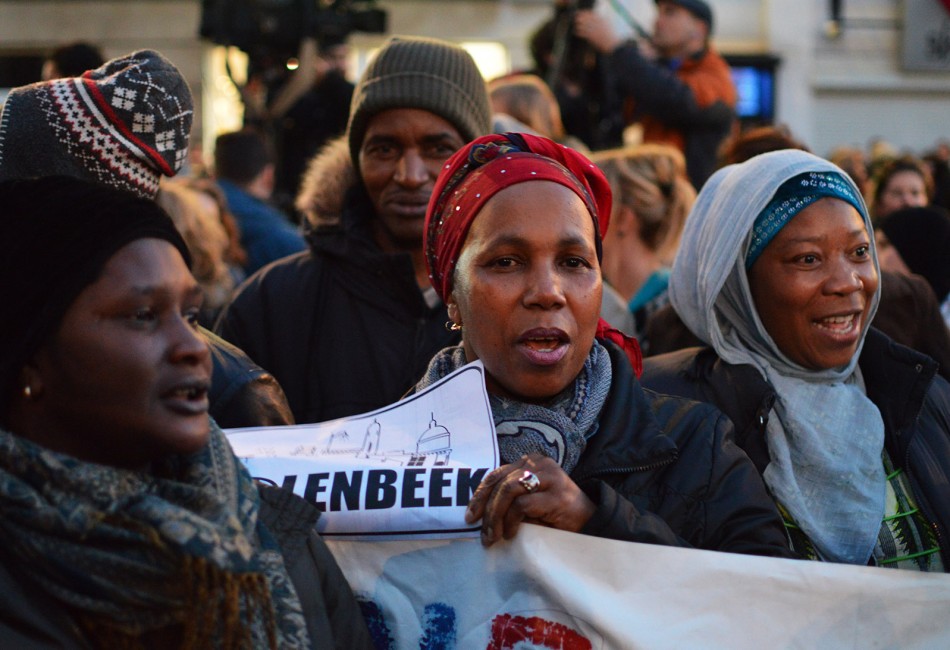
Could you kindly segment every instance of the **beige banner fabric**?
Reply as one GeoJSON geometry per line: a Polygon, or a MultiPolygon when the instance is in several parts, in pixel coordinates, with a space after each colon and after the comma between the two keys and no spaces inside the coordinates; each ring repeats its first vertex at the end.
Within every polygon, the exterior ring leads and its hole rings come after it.
{"type": "Polygon", "coordinates": [[[443,540],[374,542],[330,541],[331,549],[360,600],[379,648],[509,649],[544,648],[582,649],[685,648],[721,649],[804,648],[854,649],[885,648],[950,648],[950,575],[755,557],[605,540],[524,524],[514,540],[485,549],[475,540],[443,540]]]}

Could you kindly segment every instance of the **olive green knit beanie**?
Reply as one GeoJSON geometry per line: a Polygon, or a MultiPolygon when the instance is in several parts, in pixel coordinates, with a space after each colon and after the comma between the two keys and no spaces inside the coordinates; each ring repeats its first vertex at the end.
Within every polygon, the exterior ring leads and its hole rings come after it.
{"type": "Polygon", "coordinates": [[[491,114],[486,84],[472,57],[459,46],[438,39],[399,36],[390,38],[367,67],[356,86],[353,96],[347,133],[352,161],[358,169],[359,153],[370,119],[379,112],[394,108],[417,108],[431,111],[454,125],[466,142],[491,132],[491,114]]]}

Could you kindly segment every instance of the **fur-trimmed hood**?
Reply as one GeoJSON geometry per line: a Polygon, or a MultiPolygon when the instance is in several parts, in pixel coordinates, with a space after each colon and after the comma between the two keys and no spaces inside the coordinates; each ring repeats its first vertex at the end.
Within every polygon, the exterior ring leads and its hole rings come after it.
{"type": "Polygon", "coordinates": [[[303,214],[305,229],[309,231],[340,225],[346,198],[351,189],[359,183],[351,157],[346,137],[342,136],[329,142],[311,159],[303,176],[300,189],[294,206],[303,214]]]}

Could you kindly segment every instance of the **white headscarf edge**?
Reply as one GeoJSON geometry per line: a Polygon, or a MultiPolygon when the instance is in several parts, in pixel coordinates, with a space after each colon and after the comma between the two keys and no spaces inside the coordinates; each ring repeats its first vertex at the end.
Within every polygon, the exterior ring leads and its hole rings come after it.
{"type": "MultiPolygon", "coordinates": [[[[727,166],[719,170],[704,184],[686,221],[680,247],[674,262],[669,288],[671,303],[687,327],[704,342],[713,347],[721,358],[734,363],[750,362],[749,358],[733,349],[727,342],[716,318],[714,308],[728,278],[737,266],[744,273],[744,259],[755,220],[768,204],[781,184],[793,177],[806,172],[836,172],[844,177],[860,201],[862,217],[870,235],[871,251],[875,266],[879,271],[871,221],[861,192],[846,173],[834,164],[810,153],[798,150],[780,150],[759,155],[743,163],[727,166]]],[[[879,286],[871,309],[875,311],[881,291],[879,286]]]]}

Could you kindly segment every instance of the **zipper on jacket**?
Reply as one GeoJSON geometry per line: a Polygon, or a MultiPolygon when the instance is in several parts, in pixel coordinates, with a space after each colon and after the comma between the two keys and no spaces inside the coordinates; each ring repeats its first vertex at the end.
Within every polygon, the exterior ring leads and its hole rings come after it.
{"type": "Polygon", "coordinates": [[[676,461],[678,457],[678,452],[674,451],[670,456],[664,459],[643,465],[629,467],[613,468],[606,468],[590,472],[574,479],[576,483],[592,478],[609,475],[643,472],[652,471],[669,465],[676,461]]]}
{"type": "Polygon", "coordinates": [[[775,393],[774,392],[766,396],[756,411],[756,420],[760,433],[764,435],[769,420],[769,416],[774,406],[776,399],[775,393]]]}
{"type": "MultiPolygon", "coordinates": [[[[938,523],[925,499],[917,481],[913,476],[911,472],[907,472],[907,475],[915,492],[918,507],[933,530],[935,534],[940,550],[945,562],[950,561],[950,548],[948,548],[942,529],[938,523]]],[[[909,453],[905,455],[905,467],[908,467],[909,453]]]]}
{"type": "MultiPolygon", "coordinates": [[[[932,511],[917,480],[912,472],[908,471],[907,476],[914,491],[918,506],[935,533],[941,554],[945,561],[950,561],[950,549],[947,545],[944,533],[932,511]]],[[[906,443],[906,449],[903,468],[910,468],[909,458],[910,454],[910,442],[909,439],[906,443]]],[[[920,406],[913,419],[914,423],[918,421],[923,410],[924,404],[922,399],[920,406]]],[[[933,382],[933,377],[927,383],[924,393],[924,400],[929,389],[933,382]]],[[[914,367],[918,374],[924,369],[921,363],[914,367]]],[[[895,435],[899,438],[903,437],[905,430],[895,431],[895,435]]]]}

